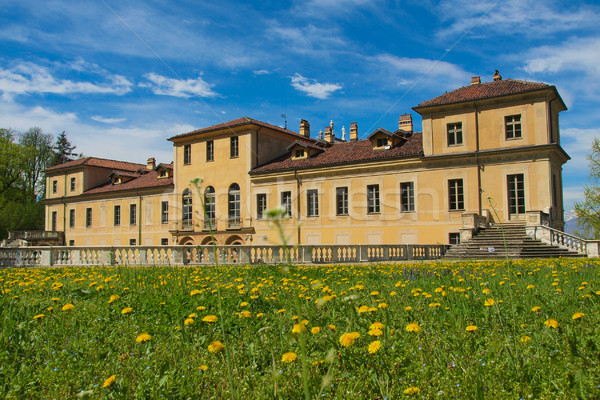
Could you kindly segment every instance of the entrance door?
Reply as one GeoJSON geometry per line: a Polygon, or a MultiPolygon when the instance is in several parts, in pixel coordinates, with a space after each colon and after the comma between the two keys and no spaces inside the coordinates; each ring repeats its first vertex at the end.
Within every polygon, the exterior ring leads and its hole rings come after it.
{"type": "Polygon", "coordinates": [[[509,214],[509,219],[523,219],[525,214],[525,201],[524,178],[524,174],[515,174],[513,175],[508,175],[507,178],[508,200],[509,214]]]}

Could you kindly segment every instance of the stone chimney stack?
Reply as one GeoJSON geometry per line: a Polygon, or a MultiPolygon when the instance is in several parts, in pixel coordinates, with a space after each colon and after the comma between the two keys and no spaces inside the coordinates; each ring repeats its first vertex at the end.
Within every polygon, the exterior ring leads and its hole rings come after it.
{"type": "Polygon", "coordinates": [[[495,74],[493,76],[493,81],[500,81],[502,80],[502,76],[500,74],[498,70],[495,70],[495,74]]]}
{"type": "Polygon", "coordinates": [[[474,76],[476,77],[472,77],[471,81],[471,85],[473,85],[480,84],[481,82],[480,76],[474,76]]]}
{"type": "Polygon", "coordinates": [[[358,133],[357,122],[352,122],[350,125],[350,135],[349,137],[351,142],[354,142],[358,141],[358,133]]]}
{"type": "Polygon", "coordinates": [[[154,170],[156,166],[156,161],[154,157],[150,157],[152,158],[148,158],[147,163],[147,170],[154,170]]]}
{"type": "Polygon", "coordinates": [[[327,126],[325,129],[324,138],[325,141],[329,143],[333,143],[335,141],[335,137],[331,126],[327,126]]]}
{"type": "Polygon", "coordinates": [[[310,138],[310,125],[307,120],[302,119],[300,123],[300,135],[306,137],[306,138],[310,138]]]}
{"type": "Polygon", "coordinates": [[[399,129],[404,131],[408,133],[413,133],[413,126],[412,115],[410,114],[404,114],[399,117],[399,129]]]}

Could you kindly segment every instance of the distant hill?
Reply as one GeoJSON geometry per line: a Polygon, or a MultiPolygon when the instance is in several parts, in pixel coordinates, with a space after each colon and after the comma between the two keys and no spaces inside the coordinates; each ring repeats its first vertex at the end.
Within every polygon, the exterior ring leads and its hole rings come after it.
{"type": "Polygon", "coordinates": [[[574,235],[577,228],[578,219],[574,211],[567,211],[564,213],[565,225],[564,230],[566,233],[574,235]]]}

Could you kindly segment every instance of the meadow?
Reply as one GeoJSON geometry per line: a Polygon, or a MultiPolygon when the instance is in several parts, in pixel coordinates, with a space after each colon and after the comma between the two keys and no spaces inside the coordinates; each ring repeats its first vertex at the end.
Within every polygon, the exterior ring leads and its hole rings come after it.
{"type": "Polygon", "coordinates": [[[174,267],[84,267],[0,270],[0,397],[11,399],[38,398],[68,399],[77,398],[129,399],[190,398],[284,399],[299,398],[350,399],[452,398],[507,399],[600,398],[600,302],[599,260],[557,260],[357,265],[174,267]]]}

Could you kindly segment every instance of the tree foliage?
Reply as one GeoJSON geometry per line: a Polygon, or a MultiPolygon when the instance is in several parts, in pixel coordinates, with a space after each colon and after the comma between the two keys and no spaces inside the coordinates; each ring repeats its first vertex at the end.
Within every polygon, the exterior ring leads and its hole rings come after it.
{"type": "Polygon", "coordinates": [[[72,152],[77,146],[72,145],[67,138],[65,131],[64,131],[58,135],[56,142],[53,148],[54,154],[51,165],[53,166],[65,163],[74,160],[77,154],[72,152]]]}
{"type": "Polygon", "coordinates": [[[578,220],[576,233],[580,236],[590,239],[600,239],[600,139],[595,138],[592,145],[591,152],[587,157],[589,161],[590,174],[589,176],[590,184],[584,187],[584,201],[580,203],[575,203],[574,207],[578,220]]]}

